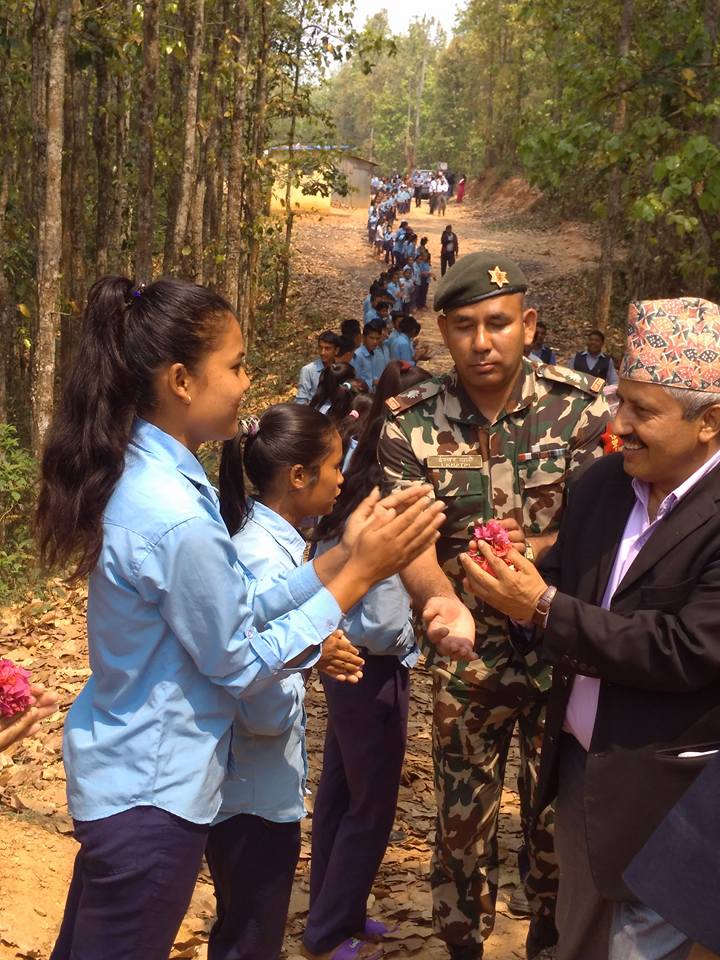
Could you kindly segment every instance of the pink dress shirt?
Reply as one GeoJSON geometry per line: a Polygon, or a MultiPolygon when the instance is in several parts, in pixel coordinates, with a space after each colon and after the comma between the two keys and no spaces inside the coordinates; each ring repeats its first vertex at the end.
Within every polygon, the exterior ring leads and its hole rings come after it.
{"type": "MultiPolygon", "coordinates": [[[[625,575],[659,524],[665,519],[680,500],[708,473],[720,463],[720,450],[665,498],[660,505],[655,520],[651,522],[648,513],[650,485],[634,478],[632,484],[636,500],[625,526],[620,544],[601,604],[602,608],[609,609],[614,594],[625,575]]],[[[589,751],[597,712],[600,684],[600,679],[577,674],[574,679],[562,729],[572,734],[585,749],[589,751]]]]}

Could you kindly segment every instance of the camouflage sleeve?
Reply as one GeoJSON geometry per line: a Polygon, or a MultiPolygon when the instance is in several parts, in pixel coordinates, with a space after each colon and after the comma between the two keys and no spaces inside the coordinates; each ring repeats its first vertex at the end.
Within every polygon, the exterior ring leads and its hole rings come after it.
{"type": "Polygon", "coordinates": [[[567,473],[571,474],[587,462],[603,456],[603,446],[600,438],[605,429],[610,418],[610,412],[606,399],[602,394],[598,394],[586,408],[578,421],[570,446],[570,460],[567,473]]]}
{"type": "Polygon", "coordinates": [[[378,460],[383,472],[383,494],[386,495],[393,492],[426,481],[425,467],[415,455],[409,441],[397,420],[387,419],[383,427],[378,446],[378,460]]]}

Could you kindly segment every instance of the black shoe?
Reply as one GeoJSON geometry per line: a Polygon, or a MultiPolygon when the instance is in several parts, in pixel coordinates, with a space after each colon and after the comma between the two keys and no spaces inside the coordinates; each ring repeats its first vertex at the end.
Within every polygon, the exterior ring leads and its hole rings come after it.
{"type": "Polygon", "coordinates": [[[529,960],[544,960],[548,957],[552,957],[554,948],[558,940],[558,933],[553,920],[546,917],[539,918],[535,917],[531,921],[526,940],[526,955],[529,960]]]}
{"type": "Polygon", "coordinates": [[[483,944],[470,944],[468,945],[448,945],[448,949],[451,960],[482,960],[483,954],[483,944]]]}

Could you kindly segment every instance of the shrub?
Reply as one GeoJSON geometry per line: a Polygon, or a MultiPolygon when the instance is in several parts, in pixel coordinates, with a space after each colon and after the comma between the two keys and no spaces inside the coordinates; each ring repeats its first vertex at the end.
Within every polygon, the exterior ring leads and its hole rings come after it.
{"type": "Polygon", "coordinates": [[[36,499],[37,465],[30,453],[19,442],[15,428],[7,424],[0,424],[0,602],[7,602],[36,579],[37,568],[32,531],[32,516],[36,499]]]}

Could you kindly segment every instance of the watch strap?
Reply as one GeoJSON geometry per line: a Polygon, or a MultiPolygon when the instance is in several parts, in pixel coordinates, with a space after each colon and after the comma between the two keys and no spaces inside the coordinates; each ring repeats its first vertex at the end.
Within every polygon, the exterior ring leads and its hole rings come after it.
{"type": "Polygon", "coordinates": [[[551,605],[554,598],[557,592],[557,587],[549,585],[538,600],[532,618],[534,624],[543,628],[547,626],[551,605]]]}

